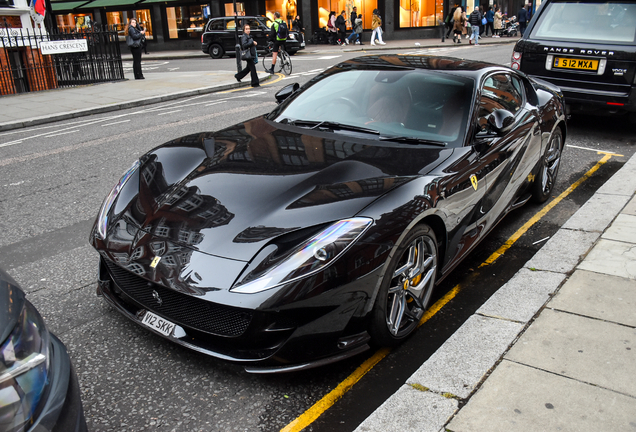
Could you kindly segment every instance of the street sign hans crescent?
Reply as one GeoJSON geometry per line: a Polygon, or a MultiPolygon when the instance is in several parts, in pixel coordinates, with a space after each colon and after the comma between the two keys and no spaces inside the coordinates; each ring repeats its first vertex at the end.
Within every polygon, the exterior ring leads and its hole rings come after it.
{"type": "Polygon", "coordinates": [[[84,39],[76,39],[78,40],[54,41],[44,41],[40,43],[40,47],[42,55],[53,54],[67,53],[78,52],[84,52],[88,51],[87,41],[84,39]]]}

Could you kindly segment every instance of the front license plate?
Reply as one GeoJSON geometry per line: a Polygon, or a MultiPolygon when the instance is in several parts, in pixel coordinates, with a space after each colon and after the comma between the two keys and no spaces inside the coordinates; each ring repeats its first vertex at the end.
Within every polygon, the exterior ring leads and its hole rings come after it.
{"type": "Polygon", "coordinates": [[[590,59],[586,59],[568,58],[555,57],[554,60],[553,67],[558,68],[579,70],[596,71],[598,70],[599,60],[590,59]]]}
{"type": "Polygon", "coordinates": [[[299,45],[301,45],[301,47],[305,47],[305,42],[303,42],[299,45]]]}
{"type": "Polygon", "coordinates": [[[142,319],[142,323],[147,326],[157,331],[166,336],[170,336],[175,328],[175,324],[168,321],[164,319],[149,311],[147,311],[142,319]]]}

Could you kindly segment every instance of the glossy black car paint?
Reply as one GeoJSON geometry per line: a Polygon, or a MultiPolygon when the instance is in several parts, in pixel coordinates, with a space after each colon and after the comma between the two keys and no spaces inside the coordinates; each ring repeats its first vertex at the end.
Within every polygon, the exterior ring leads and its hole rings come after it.
{"type": "MultiPolygon", "coordinates": [[[[520,69],[530,77],[543,79],[559,87],[564,94],[568,108],[573,111],[622,112],[636,112],[636,43],[594,43],[568,40],[568,34],[564,33],[561,38],[542,39],[534,36],[533,31],[543,17],[549,4],[562,1],[545,0],[542,4],[523,35],[515,45],[514,52],[521,53],[520,69]],[[601,76],[593,72],[546,69],[546,59],[549,55],[588,60],[607,60],[605,71],[601,76]]],[[[604,3],[597,0],[584,1],[580,3],[604,3]]],[[[589,25],[600,25],[598,22],[589,25]]]]}
{"type": "MultiPolygon", "coordinates": [[[[50,432],[87,432],[87,427],[84,416],[77,377],[65,347],[57,337],[50,333],[49,363],[49,381],[45,389],[46,394],[39,403],[35,417],[26,431],[50,432]]],[[[24,293],[18,285],[7,273],[0,269],[0,347],[14,329],[27,301],[24,293]]],[[[4,431],[1,424],[0,431],[4,431]]],[[[0,406],[0,412],[4,408],[0,406]]]]}
{"type": "MultiPolygon", "coordinates": [[[[528,88],[523,107],[504,134],[477,133],[476,102],[469,107],[467,134],[458,146],[446,147],[386,142],[272,122],[287,100],[270,115],[256,118],[218,132],[190,135],[161,145],[141,158],[141,167],[126,184],[112,208],[106,239],[100,238],[94,226],[89,241],[100,253],[99,286],[106,299],[137,324],[147,309],[179,325],[170,340],[212,356],[244,363],[249,372],[274,372],[304,368],[331,362],[369,348],[368,321],[388,260],[404,235],[421,222],[434,228],[440,247],[440,280],[450,272],[509,211],[526,202],[548,141],[556,127],[566,134],[563,103],[557,89],[546,83],[531,83],[525,76],[496,65],[450,58],[389,55],[354,59],[337,65],[308,82],[300,92],[329,75],[356,68],[387,70],[398,68],[431,69],[474,79],[477,85],[494,73],[517,74],[528,88]],[[229,290],[261,262],[275,244],[281,251],[302,242],[332,222],[353,216],[373,218],[373,224],[342,257],[318,274],[255,294],[240,294],[229,290]],[[151,266],[155,256],[163,257],[157,266],[151,266]],[[470,176],[477,176],[477,187],[472,185],[470,176]]],[[[480,100],[478,90],[472,100],[480,100]]]]}
{"type": "MultiPolygon", "coordinates": [[[[201,47],[202,51],[214,58],[219,58],[225,55],[234,55],[236,43],[235,36],[235,32],[233,28],[229,29],[227,23],[234,21],[234,17],[220,17],[209,20],[203,33],[201,39],[201,47]]],[[[268,18],[263,16],[245,16],[239,18],[239,28],[238,32],[239,44],[242,33],[242,29],[246,23],[251,25],[250,34],[257,44],[257,49],[259,54],[264,54],[267,50],[270,30],[267,26],[268,18]]],[[[305,49],[305,43],[303,34],[297,31],[291,31],[285,45],[287,52],[293,55],[300,50],[305,49]]]]}

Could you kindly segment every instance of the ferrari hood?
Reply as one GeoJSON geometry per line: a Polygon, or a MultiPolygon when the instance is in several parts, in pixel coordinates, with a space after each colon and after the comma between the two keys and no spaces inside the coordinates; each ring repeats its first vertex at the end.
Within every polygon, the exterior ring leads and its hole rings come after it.
{"type": "Polygon", "coordinates": [[[210,255],[247,262],[274,237],[303,228],[316,226],[356,215],[374,200],[414,178],[425,174],[451,154],[453,149],[389,144],[353,138],[349,141],[342,141],[343,135],[315,131],[277,124],[260,117],[225,130],[188,136],[166,143],[142,157],[139,170],[118,196],[109,224],[133,225],[154,239],[165,239],[177,245],[210,255]]]}

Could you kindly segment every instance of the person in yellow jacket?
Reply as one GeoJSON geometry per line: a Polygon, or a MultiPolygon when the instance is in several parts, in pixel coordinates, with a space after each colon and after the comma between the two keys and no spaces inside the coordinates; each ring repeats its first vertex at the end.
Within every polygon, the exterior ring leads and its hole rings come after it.
{"type": "Polygon", "coordinates": [[[375,45],[376,37],[378,40],[378,44],[385,45],[382,36],[382,27],[381,29],[382,21],[378,10],[377,9],[373,11],[372,25],[371,27],[373,31],[371,38],[371,45],[375,45]]]}

